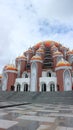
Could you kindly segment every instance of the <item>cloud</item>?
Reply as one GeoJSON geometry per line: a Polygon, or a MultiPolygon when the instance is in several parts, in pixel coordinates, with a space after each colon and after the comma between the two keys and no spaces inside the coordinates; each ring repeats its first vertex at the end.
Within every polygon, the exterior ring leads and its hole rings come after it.
{"type": "Polygon", "coordinates": [[[73,27],[70,27],[66,25],[55,21],[51,23],[51,22],[46,19],[42,19],[44,20],[40,20],[38,24],[39,24],[39,25],[38,29],[42,36],[53,34],[59,33],[57,34],[61,35],[59,34],[69,33],[67,32],[73,31],[73,27]],[[55,23],[54,24],[54,22],[55,22],[55,23]]]}
{"type": "Polygon", "coordinates": [[[71,49],[73,46],[72,44],[73,40],[73,14],[72,16],[73,8],[73,0],[39,0],[0,0],[0,41],[0,68],[2,69],[3,66],[13,60],[18,56],[23,53],[26,49],[40,41],[45,40],[54,40],[64,43],[65,41],[65,45],[70,46],[71,49]]]}

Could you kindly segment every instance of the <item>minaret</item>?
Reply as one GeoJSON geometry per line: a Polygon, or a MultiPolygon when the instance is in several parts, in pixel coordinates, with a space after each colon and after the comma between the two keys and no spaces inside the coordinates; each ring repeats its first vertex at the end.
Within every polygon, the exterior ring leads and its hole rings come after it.
{"type": "Polygon", "coordinates": [[[60,91],[68,91],[72,90],[72,81],[71,72],[72,68],[70,64],[70,63],[63,59],[61,59],[57,64],[55,69],[57,78],[57,90],[60,91]]]}
{"type": "Polygon", "coordinates": [[[42,75],[42,58],[40,56],[36,55],[32,57],[31,60],[31,80],[30,87],[30,91],[39,91],[39,79],[42,75]]]}
{"type": "Polygon", "coordinates": [[[44,60],[44,54],[45,56],[44,52],[44,49],[39,48],[36,52],[37,55],[41,56],[42,60],[44,60]]]}
{"type": "Polygon", "coordinates": [[[72,51],[68,51],[66,55],[67,60],[68,60],[72,67],[72,73],[73,71],[73,49],[72,51]]]}
{"type": "Polygon", "coordinates": [[[15,80],[17,77],[17,68],[13,65],[7,65],[6,67],[5,65],[3,72],[2,85],[2,90],[7,91],[14,91],[14,86],[15,80]]]}
{"type": "Polygon", "coordinates": [[[23,55],[16,58],[16,66],[18,70],[18,77],[22,77],[22,73],[26,70],[27,58],[23,55]]]}
{"type": "Polygon", "coordinates": [[[29,62],[30,61],[32,57],[34,52],[33,51],[30,47],[25,53],[24,53],[27,58],[27,62],[29,62]]]}
{"type": "Polygon", "coordinates": [[[58,61],[60,61],[63,57],[63,56],[62,52],[61,52],[57,50],[57,51],[54,52],[52,56],[53,57],[54,67],[55,68],[58,61]]]}

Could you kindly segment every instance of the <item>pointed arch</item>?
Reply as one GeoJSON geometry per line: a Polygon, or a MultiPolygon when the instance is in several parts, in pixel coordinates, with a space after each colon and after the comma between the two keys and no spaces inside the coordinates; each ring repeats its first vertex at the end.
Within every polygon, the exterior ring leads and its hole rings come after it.
{"type": "Polygon", "coordinates": [[[55,91],[55,84],[56,83],[52,82],[50,84],[50,91],[55,91]]]}
{"type": "Polygon", "coordinates": [[[47,90],[46,83],[42,83],[41,86],[41,90],[42,92],[46,92],[47,90]]]}
{"type": "Polygon", "coordinates": [[[28,84],[26,82],[24,85],[24,90],[22,91],[28,91],[28,84]]]}
{"type": "Polygon", "coordinates": [[[72,83],[70,70],[65,70],[63,73],[63,81],[64,87],[64,91],[68,91],[72,90],[72,83]]]}
{"type": "Polygon", "coordinates": [[[17,92],[19,92],[21,88],[21,86],[18,82],[17,87],[17,92]]]}

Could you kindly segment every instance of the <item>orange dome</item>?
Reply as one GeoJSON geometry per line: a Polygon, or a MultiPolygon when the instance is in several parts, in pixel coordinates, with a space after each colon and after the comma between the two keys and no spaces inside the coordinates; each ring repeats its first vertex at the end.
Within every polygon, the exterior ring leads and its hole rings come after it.
{"type": "Polygon", "coordinates": [[[73,50],[71,51],[67,51],[67,55],[72,55],[73,54],[73,50]]]}
{"type": "Polygon", "coordinates": [[[42,42],[38,43],[34,46],[34,47],[38,49],[42,43],[42,42]]]}
{"type": "Polygon", "coordinates": [[[54,55],[63,55],[62,52],[61,52],[57,50],[57,51],[52,54],[54,55]]]}
{"type": "Polygon", "coordinates": [[[46,41],[44,42],[46,47],[49,47],[55,43],[52,41],[46,41]]]}
{"type": "Polygon", "coordinates": [[[56,66],[56,67],[67,66],[71,66],[69,62],[63,59],[60,59],[62,60],[58,62],[56,66]]]}
{"type": "Polygon", "coordinates": [[[20,56],[15,59],[23,59],[27,60],[27,58],[23,55],[20,56]]]}
{"type": "Polygon", "coordinates": [[[44,50],[45,46],[44,43],[41,43],[40,48],[43,48],[44,50]]]}
{"type": "Polygon", "coordinates": [[[17,68],[13,65],[8,65],[4,67],[4,70],[13,70],[17,71],[17,68]]]}
{"type": "Polygon", "coordinates": [[[32,57],[31,60],[42,60],[42,58],[40,56],[36,55],[32,57]]]}
{"type": "Polygon", "coordinates": [[[40,48],[35,52],[45,53],[44,52],[44,50],[40,48]]]}
{"type": "Polygon", "coordinates": [[[30,49],[29,49],[24,53],[33,53],[33,51],[30,47],[30,49]]]}
{"type": "Polygon", "coordinates": [[[46,47],[50,47],[52,45],[60,46],[58,45],[60,44],[54,41],[43,41],[38,43],[33,47],[39,48],[42,44],[46,46],[46,47]]]}
{"type": "Polygon", "coordinates": [[[60,43],[55,42],[55,46],[57,47],[61,44],[60,43]]]}

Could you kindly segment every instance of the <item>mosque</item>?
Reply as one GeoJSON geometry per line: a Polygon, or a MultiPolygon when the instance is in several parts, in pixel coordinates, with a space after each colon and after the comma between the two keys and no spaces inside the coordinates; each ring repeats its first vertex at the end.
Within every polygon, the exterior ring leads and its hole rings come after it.
{"type": "Polygon", "coordinates": [[[73,51],[69,50],[69,48],[65,47],[61,44],[54,41],[45,41],[41,42],[28,49],[28,50],[24,52],[22,56],[17,57],[15,60],[15,65],[5,65],[3,69],[2,75],[0,75],[0,89],[3,91],[24,91],[37,92],[62,91],[69,91],[73,90],[73,51]]]}

